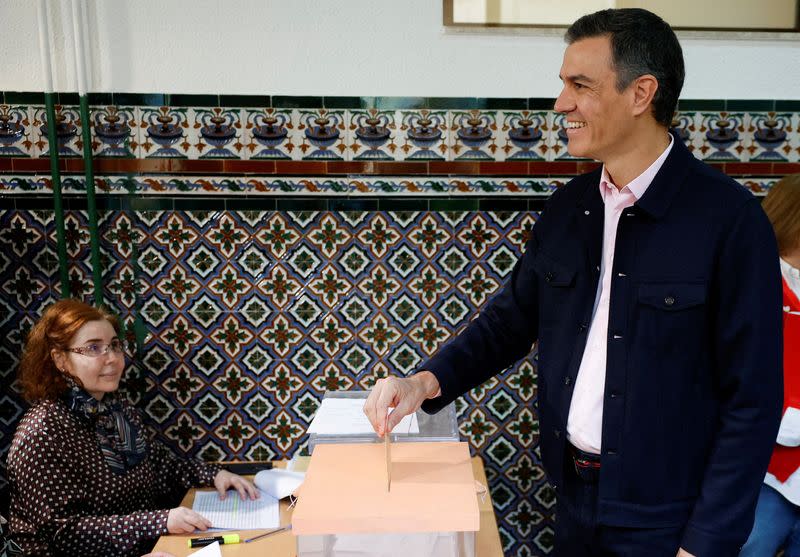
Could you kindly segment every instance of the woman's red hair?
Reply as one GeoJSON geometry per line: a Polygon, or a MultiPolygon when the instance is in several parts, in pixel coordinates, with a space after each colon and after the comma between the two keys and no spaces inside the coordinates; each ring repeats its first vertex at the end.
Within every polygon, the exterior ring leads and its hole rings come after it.
{"type": "Polygon", "coordinates": [[[65,299],[50,305],[29,332],[20,363],[19,380],[23,396],[29,402],[40,400],[55,400],[66,390],[67,384],[63,375],[56,367],[51,355],[51,349],[62,350],[68,348],[73,337],[89,321],[107,320],[119,334],[119,324],[117,318],[103,309],[99,309],[77,300],[65,299]]]}

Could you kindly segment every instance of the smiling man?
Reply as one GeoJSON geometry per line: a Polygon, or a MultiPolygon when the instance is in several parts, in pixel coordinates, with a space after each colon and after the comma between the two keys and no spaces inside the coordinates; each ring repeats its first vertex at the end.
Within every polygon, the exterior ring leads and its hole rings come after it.
{"type": "Polygon", "coordinates": [[[379,434],[419,406],[432,413],[527,354],[538,340],[538,403],[541,453],[545,469],[557,492],[555,556],[734,557],[752,528],[755,504],[777,431],[782,406],[781,283],[775,237],[757,199],[733,181],[694,158],[682,142],[668,131],[685,75],[681,48],[671,28],[656,15],[641,9],[604,10],[577,20],[566,32],[567,47],[560,73],[563,87],[554,108],[564,114],[570,155],[602,161],[602,169],[577,177],[552,196],[507,284],[474,321],[409,378],[379,380],[364,408],[379,434]],[[387,425],[383,423],[388,406],[396,407],[387,425]]]}

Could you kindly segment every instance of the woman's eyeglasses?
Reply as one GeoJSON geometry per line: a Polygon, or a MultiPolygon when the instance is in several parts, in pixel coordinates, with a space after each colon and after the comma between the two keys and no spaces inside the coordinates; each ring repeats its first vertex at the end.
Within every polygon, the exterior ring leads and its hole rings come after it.
{"type": "Polygon", "coordinates": [[[115,354],[121,354],[128,353],[128,347],[127,343],[119,339],[114,339],[109,343],[90,343],[81,347],[67,348],[64,350],[71,352],[94,358],[106,355],[109,351],[115,354]]]}

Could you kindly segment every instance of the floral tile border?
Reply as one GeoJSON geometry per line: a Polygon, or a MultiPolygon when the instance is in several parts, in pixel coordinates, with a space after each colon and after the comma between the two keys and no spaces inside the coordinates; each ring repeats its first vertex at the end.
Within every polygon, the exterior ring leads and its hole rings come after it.
{"type": "MultiPolygon", "coordinates": [[[[499,196],[549,197],[555,190],[568,182],[572,176],[528,178],[508,177],[478,177],[472,176],[415,178],[407,176],[371,178],[281,177],[222,176],[160,175],[126,177],[109,175],[96,177],[98,191],[114,195],[197,196],[221,194],[237,196],[287,196],[403,197],[499,196]]],[[[52,182],[49,176],[0,175],[0,194],[39,195],[52,192],[52,182]]],[[[737,181],[757,196],[763,196],[779,178],[778,176],[737,178],[737,181]]],[[[62,176],[62,192],[72,194],[85,192],[84,176],[62,176]]]]}

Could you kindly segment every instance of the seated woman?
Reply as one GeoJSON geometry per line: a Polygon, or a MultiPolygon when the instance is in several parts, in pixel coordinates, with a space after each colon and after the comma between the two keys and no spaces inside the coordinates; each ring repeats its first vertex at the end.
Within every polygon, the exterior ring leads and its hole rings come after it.
{"type": "Polygon", "coordinates": [[[758,500],[754,525],[748,540],[741,551],[740,557],[773,557],[780,548],[784,548],[784,557],[800,557],[800,173],[782,179],[770,190],[763,203],[763,207],[773,226],[777,237],[783,278],[784,356],[784,412],[777,438],[776,444],[758,500]]]}
{"type": "Polygon", "coordinates": [[[137,556],[147,552],[160,535],[168,533],[188,533],[210,527],[209,521],[189,508],[176,506],[189,487],[214,485],[223,498],[228,489],[236,489],[242,498],[259,496],[256,489],[250,481],[207,463],[177,457],[145,428],[140,413],[116,393],[126,362],[117,319],[104,311],[74,300],[62,300],[50,306],[31,330],[20,363],[20,381],[24,397],[33,404],[18,426],[8,456],[8,472],[11,489],[10,534],[26,555],[137,556]]]}

